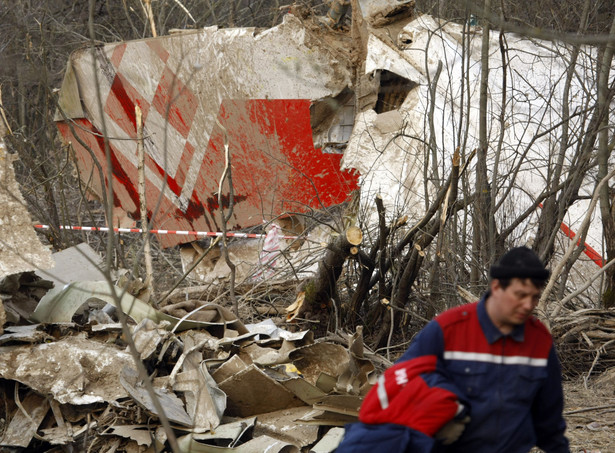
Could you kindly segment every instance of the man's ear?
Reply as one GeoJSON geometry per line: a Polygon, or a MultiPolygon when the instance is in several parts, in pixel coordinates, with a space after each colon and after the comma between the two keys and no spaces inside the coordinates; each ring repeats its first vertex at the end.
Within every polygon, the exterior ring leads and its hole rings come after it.
{"type": "Polygon", "coordinates": [[[492,293],[501,288],[501,285],[499,279],[497,279],[493,278],[490,283],[490,289],[492,293]]]}

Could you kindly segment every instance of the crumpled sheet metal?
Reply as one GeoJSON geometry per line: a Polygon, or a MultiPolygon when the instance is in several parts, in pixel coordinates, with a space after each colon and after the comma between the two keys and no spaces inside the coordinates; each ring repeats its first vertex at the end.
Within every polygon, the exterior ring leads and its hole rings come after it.
{"type": "Polygon", "coordinates": [[[217,430],[226,407],[227,399],[226,394],[221,390],[208,372],[206,367],[203,362],[199,368],[178,374],[172,389],[178,392],[183,392],[187,411],[193,422],[192,428],[193,433],[202,433],[217,430]]]}
{"type": "Polygon", "coordinates": [[[233,448],[231,447],[221,447],[199,443],[195,438],[183,438],[178,441],[182,452],[191,453],[253,453],[257,452],[276,453],[299,453],[300,449],[296,446],[268,436],[260,436],[233,448]]]}
{"type": "Polygon", "coordinates": [[[309,453],[330,453],[334,451],[340,444],[345,432],[344,428],[339,427],[335,427],[328,430],[326,434],[321,438],[317,444],[312,447],[309,451],[309,453]]]}
{"type": "Polygon", "coordinates": [[[349,362],[348,350],[339,344],[322,342],[300,347],[289,353],[289,358],[300,371],[306,380],[314,386],[322,372],[334,376],[339,376],[344,372],[349,362]]]}
{"type": "Polygon", "coordinates": [[[227,403],[227,414],[243,417],[247,417],[262,413],[271,412],[282,409],[304,405],[300,399],[254,364],[250,364],[246,368],[218,383],[220,389],[225,392],[228,398],[227,403]]]}
{"type": "Polygon", "coordinates": [[[4,430],[3,436],[0,440],[0,446],[27,447],[31,440],[36,433],[41,422],[48,412],[50,405],[47,399],[31,391],[22,401],[21,405],[26,413],[24,413],[18,408],[7,427],[4,430]]]}
{"type": "Polygon", "coordinates": [[[55,342],[23,346],[6,346],[0,348],[0,375],[3,379],[14,380],[26,385],[40,394],[49,395],[62,404],[82,405],[103,402],[112,402],[129,395],[119,383],[119,372],[125,366],[132,366],[133,360],[129,354],[112,345],[105,344],[79,337],[66,337],[55,342]]]}
{"type": "MultiPolygon", "coordinates": [[[[401,29],[370,29],[366,44],[365,77],[379,70],[387,70],[415,84],[397,111],[403,123],[396,131],[378,129],[377,121],[381,115],[371,110],[362,110],[356,117],[352,135],[344,152],[342,168],[361,172],[360,212],[369,211],[370,216],[363,221],[377,224],[377,211],[373,201],[376,194],[382,195],[386,212],[395,212],[398,206],[412,207],[407,216],[418,219],[424,215],[424,179],[420,171],[425,165],[426,147],[432,146],[423,139],[431,135],[430,127],[440,132],[433,136],[438,150],[454,150],[458,141],[457,130],[461,127],[459,109],[479,110],[480,96],[482,32],[480,27],[440,20],[425,13],[403,24],[401,29]],[[468,105],[460,106],[460,90],[465,90],[471,95],[463,100],[468,105]],[[435,109],[434,124],[429,126],[424,119],[435,109]],[[405,137],[401,146],[400,134],[405,137]]],[[[541,40],[508,33],[509,65],[501,66],[499,32],[491,30],[489,38],[489,83],[491,95],[514,97],[516,92],[550,93],[550,96],[536,96],[529,109],[527,103],[508,103],[503,114],[515,119],[501,128],[498,109],[489,113],[488,141],[504,140],[506,151],[500,161],[500,173],[508,171],[505,162],[527,149],[527,156],[519,163],[513,197],[520,212],[527,208],[544,190],[544,180],[535,167],[535,161],[548,154],[553,141],[558,139],[562,97],[571,50],[560,42],[541,40]],[[541,112],[541,122],[535,122],[535,112],[541,112]],[[504,69],[509,77],[502,77],[504,69]]],[[[585,45],[579,55],[575,68],[578,76],[573,79],[570,89],[580,95],[569,98],[570,110],[582,109],[590,95],[583,85],[590,78],[597,49],[585,45]]],[[[567,222],[573,231],[580,226],[587,212],[589,199],[577,201],[568,211],[567,222]]],[[[588,227],[587,243],[600,250],[602,223],[599,218],[588,227]]],[[[466,143],[479,143],[478,121],[469,121],[466,125],[466,143]]],[[[444,158],[441,164],[445,175],[450,168],[450,158],[444,158]]],[[[590,194],[595,181],[589,180],[582,190],[590,194]]],[[[370,3],[370,7],[387,1],[360,0],[363,11],[363,3],[370,3]]],[[[493,167],[496,153],[490,153],[488,165],[493,167]]]]}
{"type": "Polygon", "coordinates": [[[314,444],[318,438],[319,427],[314,425],[303,425],[296,422],[296,420],[308,413],[312,408],[308,406],[284,409],[269,413],[259,414],[256,418],[256,424],[253,433],[255,437],[262,435],[267,435],[287,442],[302,448],[314,444]]]}
{"type": "MultiPolygon", "coordinates": [[[[119,381],[128,394],[142,407],[149,412],[158,416],[160,415],[157,410],[149,393],[139,379],[137,371],[130,366],[126,366],[121,371],[119,381]]],[[[172,392],[166,389],[154,387],[154,392],[160,403],[165,414],[170,422],[190,427],[193,426],[193,421],[185,409],[182,400],[172,392]]]]}
{"type": "MultiPolygon", "coordinates": [[[[242,333],[248,333],[241,322],[235,318],[231,320],[226,319],[222,322],[204,322],[179,319],[163,313],[144,302],[125,292],[120,288],[103,281],[90,281],[88,282],[73,282],[61,288],[53,288],[41,299],[32,316],[33,320],[45,323],[55,323],[70,322],[76,311],[86,302],[90,299],[96,299],[104,301],[123,310],[126,315],[139,322],[149,318],[157,323],[164,321],[169,322],[169,327],[176,331],[213,327],[233,327],[242,333]]],[[[228,310],[219,306],[225,317],[228,310]]]]}
{"type": "Polygon", "coordinates": [[[354,334],[349,339],[349,360],[348,367],[339,377],[336,383],[336,389],[341,393],[347,393],[351,395],[366,395],[376,379],[375,367],[372,362],[365,358],[364,353],[363,337],[362,335],[363,327],[359,326],[354,334]]]}
{"type": "MultiPolygon", "coordinates": [[[[262,451],[297,452],[316,443],[320,426],[339,426],[355,420],[360,395],[343,394],[364,385],[369,368],[364,362],[361,331],[352,336],[348,348],[336,343],[322,341],[314,344],[311,332],[289,333],[269,320],[245,327],[241,322],[235,336],[241,330],[246,333],[230,338],[221,338],[215,335],[230,330],[214,329],[216,333],[203,329],[191,329],[176,333],[164,328],[169,321],[155,322],[157,312],[131,296],[118,304],[123,307],[128,299],[134,304],[126,310],[140,323],[132,327],[142,359],[151,363],[169,359],[172,370],[155,378],[153,384],[167,416],[177,430],[191,431],[192,435],[181,440],[187,451],[234,451],[245,452],[262,451]],[[240,439],[215,446],[205,444],[221,433],[229,417],[256,417],[258,427],[240,439]],[[179,356],[169,348],[182,345],[182,352],[179,356]]],[[[112,413],[117,407],[134,415],[135,421],[126,418],[127,425],[113,432],[105,423],[99,427],[109,439],[109,447],[131,444],[134,448],[147,447],[146,427],[138,424],[147,416],[159,416],[149,394],[136,374],[132,357],[106,341],[117,339],[120,332],[92,332],[93,340],[85,339],[85,333],[50,343],[0,348],[0,377],[21,382],[37,392],[51,395],[50,403],[80,405],[96,402],[107,402],[112,413]],[[17,363],[32,374],[25,376],[16,371],[17,363]],[[101,377],[101,366],[106,374],[101,377]],[[28,360],[21,358],[27,352],[28,360]]],[[[59,302],[52,297],[37,306],[37,317],[57,322],[70,320],[77,307],[103,288],[107,296],[109,285],[104,282],[84,282],[56,290],[56,295],[65,292],[66,302],[59,302]]],[[[75,440],[59,423],[40,428],[56,444],[66,444],[75,440]]],[[[62,331],[62,324],[41,327],[48,330],[62,331]]],[[[73,332],[78,326],[72,324],[65,332],[73,332]]],[[[28,338],[37,330],[27,329],[28,338]]]]}
{"type": "Polygon", "coordinates": [[[203,434],[193,433],[178,438],[178,444],[183,451],[188,451],[197,453],[202,451],[207,453],[209,447],[205,442],[214,440],[218,443],[225,444],[227,448],[233,448],[246,432],[254,427],[257,418],[253,417],[219,425],[214,432],[204,433],[203,434]]]}

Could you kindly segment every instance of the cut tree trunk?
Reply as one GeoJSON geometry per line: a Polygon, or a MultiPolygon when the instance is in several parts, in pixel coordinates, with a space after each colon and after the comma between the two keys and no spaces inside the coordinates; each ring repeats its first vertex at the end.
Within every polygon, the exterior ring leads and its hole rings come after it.
{"type": "Polygon", "coordinates": [[[299,287],[297,297],[294,303],[286,309],[288,322],[299,319],[312,319],[320,317],[316,314],[324,312],[328,314],[332,299],[337,298],[336,285],[346,259],[359,254],[359,247],[363,239],[363,234],[359,227],[348,227],[345,233],[332,239],[328,245],[325,255],[319,264],[316,274],[302,283],[299,287]]]}

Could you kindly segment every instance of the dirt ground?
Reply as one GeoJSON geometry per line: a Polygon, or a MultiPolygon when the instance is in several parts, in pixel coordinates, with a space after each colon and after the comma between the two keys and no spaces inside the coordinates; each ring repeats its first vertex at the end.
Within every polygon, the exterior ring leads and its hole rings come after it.
{"type": "Polygon", "coordinates": [[[615,388],[611,383],[589,382],[586,387],[583,378],[572,381],[564,382],[564,388],[566,401],[564,413],[568,428],[567,436],[570,441],[570,452],[575,453],[606,453],[615,452],[615,388]]]}

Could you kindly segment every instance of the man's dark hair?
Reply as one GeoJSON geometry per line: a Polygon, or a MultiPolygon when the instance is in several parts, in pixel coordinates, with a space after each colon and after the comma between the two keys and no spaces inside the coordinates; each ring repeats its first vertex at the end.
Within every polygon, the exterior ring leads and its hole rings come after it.
{"type": "Polygon", "coordinates": [[[512,249],[503,255],[490,269],[490,278],[499,280],[501,286],[505,289],[513,278],[518,278],[522,280],[530,279],[536,288],[540,288],[544,287],[550,275],[550,271],[546,268],[536,253],[527,247],[521,246],[512,249]]]}

